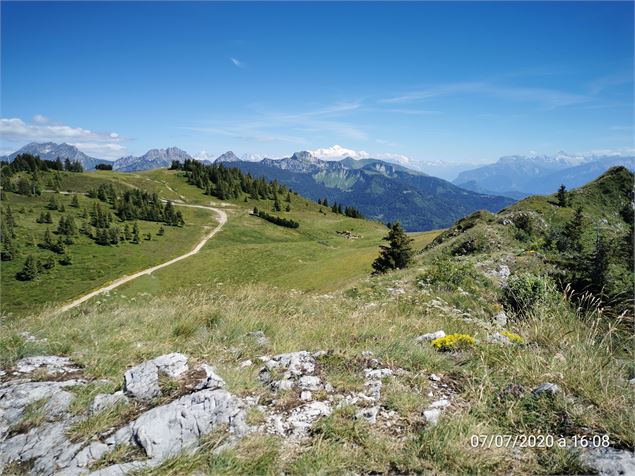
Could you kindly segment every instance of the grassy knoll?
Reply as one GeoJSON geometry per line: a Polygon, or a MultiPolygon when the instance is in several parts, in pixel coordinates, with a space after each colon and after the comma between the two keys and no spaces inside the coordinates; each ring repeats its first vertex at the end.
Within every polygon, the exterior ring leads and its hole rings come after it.
{"type": "MultiPolygon", "coordinates": [[[[252,201],[237,200],[224,202],[203,194],[201,190],[187,183],[178,171],[156,170],[130,174],[103,171],[81,174],[61,173],[61,191],[84,192],[105,182],[111,183],[120,191],[132,188],[141,188],[158,194],[161,198],[190,203],[223,206],[230,218],[221,232],[195,257],[130,283],[123,287],[128,294],[141,292],[162,293],[173,289],[215,285],[220,282],[229,285],[264,282],[270,285],[307,290],[328,291],[348,286],[359,278],[368,275],[386,229],[380,223],[344,217],[299,196],[291,194],[291,211],[274,212],[278,216],[294,219],[302,224],[295,230],[274,225],[250,214],[254,206],[270,212],[274,203],[268,200],[252,201]]],[[[45,304],[57,304],[96,288],[118,277],[167,260],[191,249],[204,233],[203,226],[213,225],[210,211],[181,207],[187,225],[181,229],[164,226],[166,235],[160,238],[156,234],[161,224],[139,221],[141,235],[151,232],[153,239],[137,245],[125,243],[110,247],[98,246],[85,236],[78,236],[70,247],[74,264],[66,267],[59,265],[35,281],[23,282],[14,279],[28,253],[43,258],[56,255],[37,247],[46,228],[54,232],[62,212],[52,211],[53,224],[37,224],[36,219],[45,209],[52,193],[46,192],[40,197],[28,197],[9,193],[3,205],[10,205],[17,220],[17,243],[21,244],[19,258],[3,263],[2,276],[3,311],[21,314],[34,311],[45,304]]],[[[82,221],[78,214],[85,208],[90,209],[96,201],[80,194],[80,208],[70,208],[71,195],[56,194],[57,200],[65,206],[65,213],[75,216],[78,227],[82,221]]],[[[439,233],[429,232],[416,235],[416,247],[421,248],[439,233]]]]}
{"type": "Polygon", "coordinates": [[[68,247],[73,263],[67,267],[57,263],[54,268],[33,281],[19,281],[14,277],[22,267],[26,256],[30,254],[42,259],[52,256],[57,262],[61,256],[37,246],[47,228],[53,233],[62,215],[73,216],[78,227],[82,224],[81,211],[85,208],[90,209],[96,200],[83,196],[78,196],[80,208],[70,207],[71,195],[55,194],[58,203],[63,204],[65,209],[64,213],[46,208],[52,193],[45,192],[39,197],[26,197],[8,192],[2,206],[10,206],[17,224],[15,231],[20,255],[15,260],[2,262],[2,271],[0,280],[3,312],[22,314],[35,311],[45,304],[58,304],[96,288],[116,278],[162,262],[190,250],[201,238],[207,228],[216,224],[213,213],[202,209],[180,207],[187,224],[182,228],[163,226],[165,233],[162,237],[157,235],[161,223],[138,221],[142,241],[138,244],[123,242],[116,246],[99,246],[91,239],[82,235],[73,237],[74,243],[68,247]],[[53,224],[36,224],[36,218],[44,211],[50,212],[53,224]],[[151,233],[152,239],[148,241],[143,236],[151,233]]]}

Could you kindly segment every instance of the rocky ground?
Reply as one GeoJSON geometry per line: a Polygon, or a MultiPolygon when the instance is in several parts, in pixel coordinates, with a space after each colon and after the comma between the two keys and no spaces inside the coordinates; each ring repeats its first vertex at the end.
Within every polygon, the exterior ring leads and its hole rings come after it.
{"type": "MultiPolygon", "coordinates": [[[[177,353],[162,355],[125,371],[121,390],[93,395],[87,414],[77,415],[71,411],[76,395],[73,391],[90,384],[83,376],[81,369],[66,357],[44,356],[24,358],[0,375],[0,473],[120,475],[139,469],[156,467],[170,457],[196,449],[205,435],[215,432],[223,433],[223,443],[216,450],[226,448],[247,435],[256,432],[282,436],[289,445],[300,444],[308,437],[315,422],[343,406],[353,407],[356,417],[390,431],[399,432],[400,418],[396,412],[386,409],[382,403],[382,388],[386,379],[398,379],[408,374],[405,370],[385,366],[368,351],[359,357],[364,380],[364,390],[360,392],[337,393],[321,372],[321,359],[328,358],[329,353],[300,351],[244,361],[239,366],[259,366],[259,381],[270,393],[271,399],[256,395],[238,396],[227,391],[223,380],[208,363],[190,364],[187,356],[177,353]],[[72,428],[82,421],[100,414],[115,406],[133,406],[137,409],[129,421],[85,441],[72,436],[72,428]],[[36,412],[32,411],[34,404],[39,404],[36,412]],[[113,454],[125,455],[118,459],[113,454]]],[[[630,452],[607,449],[587,452],[586,462],[604,475],[635,474],[635,460],[630,452]]],[[[429,375],[431,404],[420,411],[424,425],[437,425],[442,412],[452,406],[455,395],[451,383],[434,374],[429,375]]],[[[557,385],[546,382],[532,390],[533,395],[561,392],[557,385]]],[[[440,331],[416,338],[424,345],[445,333],[440,331]]],[[[264,334],[255,337],[266,339],[264,334]]]]}

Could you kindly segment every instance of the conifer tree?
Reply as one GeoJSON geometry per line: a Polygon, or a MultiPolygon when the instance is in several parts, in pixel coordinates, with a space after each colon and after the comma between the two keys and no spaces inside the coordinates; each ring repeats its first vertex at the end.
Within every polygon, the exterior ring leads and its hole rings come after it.
{"type": "Polygon", "coordinates": [[[75,208],[79,208],[80,206],[77,195],[73,195],[73,198],[71,199],[70,206],[75,208]]]}
{"type": "Polygon", "coordinates": [[[22,270],[16,274],[16,279],[23,281],[29,281],[37,278],[39,274],[39,263],[33,255],[28,255],[23,266],[22,270]]]}
{"type": "Polygon", "coordinates": [[[382,245],[379,257],[373,262],[372,266],[376,273],[382,273],[392,269],[402,269],[408,266],[412,259],[414,254],[412,247],[413,240],[404,231],[399,222],[389,226],[389,234],[383,239],[388,241],[388,246],[382,245]]]}
{"type": "Polygon", "coordinates": [[[559,189],[557,193],[557,197],[558,205],[561,207],[566,207],[567,205],[567,193],[566,188],[564,184],[562,184],[559,189]]]}
{"type": "Polygon", "coordinates": [[[165,234],[165,230],[164,230],[163,226],[160,226],[160,227],[157,233],[157,236],[163,236],[165,234]]]}
{"type": "Polygon", "coordinates": [[[126,241],[130,241],[132,238],[132,234],[129,226],[128,223],[125,223],[124,226],[124,240],[126,241]]]}
{"type": "Polygon", "coordinates": [[[565,252],[580,253],[582,250],[581,236],[583,231],[584,224],[584,220],[582,208],[578,207],[572,220],[565,225],[563,232],[563,240],[557,245],[560,251],[565,252]]]}
{"type": "Polygon", "coordinates": [[[290,204],[287,204],[286,209],[285,207],[286,212],[290,212],[291,211],[291,207],[290,204]]]}
{"type": "Polygon", "coordinates": [[[42,242],[40,243],[40,247],[46,249],[51,249],[53,245],[51,234],[49,228],[47,227],[43,236],[42,242]]]}
{"type": "Polygon", "coordinates": [[[133,226],[132,243],[137,244],[139,244],[140,240],[138,223],[137,225],[136,221],[133,226]]]}
{"type": "Polygon", "coordinates": [[[47,205],[47,208],[50,210],[56,210],[58,209],[58,205],[56,200],[55,195],[51,195],[51,197],[47,205]]]}
{"type": "Polygon", "coordinates": [[[72,258],[69,252],[66,252],[62,258],[60,258],[59,263],[64,266],[67,266],[72,264],[72,258]]]}

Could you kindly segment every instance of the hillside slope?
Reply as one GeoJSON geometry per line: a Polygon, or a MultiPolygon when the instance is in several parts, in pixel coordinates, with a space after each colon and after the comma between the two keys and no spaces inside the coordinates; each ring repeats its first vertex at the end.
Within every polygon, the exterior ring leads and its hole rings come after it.
{"type": "MultiPolygon", "coordinates": [[[[247,214],[235,214],[217,254],[199,258],[169,277],[161,272],[138,288],[131,285],[65,313],[39,312],[0,321],[0,378],[12,411],[0,428],[0,462],[7,472],[73,469],[150,474],[345,474],[349,473],[518,474],[630,474],[634,449],[632,311],[615,313],[612,305],[560,291],[551,277],[561,264],[545,241],[550,231],[570,222],[578,205],[584,209],[584,234],[594,235],[598,226],[616,242],[628,233],[633,175],[623,169],[614,169],[586,186],[571,192],[568,203],[560,207],[555,197],[531,197],[495,215],[484,211],[461,220],[432,243],[418,236],[418,246],[424,248],[410,268],[376,276],[354,272],[338,282],[340,271],[347,274],[346,257],[372,260],[371,243],[338,235],[338,216],[320,214],[317,204],[292,201],[292,213],[300,220],[303,206],[310,209],[298,230],[281,229],[247,214]],[[310,273],[327,276],[333,287],[313,286],[310,273]],[[355,245],[346,253],[339,253],[338,240],[355,245]],[[296,240],[308,220],[319,221],[296,240]],[[56,403],[57,413],[50,412],[49,397],[56,403]],[[31,359],[45,354],[62,358],[31,359]],[[513,307],[522,295],[523,307],[513,307]],[[25,392],[30,384],[40,392],[25,392]],[[56,435],[54,451],[49,435],[56,435]]],[[[127,182],[157,186],[189,199],[210,201],[174,171],[125,175],[127,182]]],[[[347,219],[370,237],[373,222],[347,219]]],[[[632,272],[632,256],[624,261],[632,272]]]]}

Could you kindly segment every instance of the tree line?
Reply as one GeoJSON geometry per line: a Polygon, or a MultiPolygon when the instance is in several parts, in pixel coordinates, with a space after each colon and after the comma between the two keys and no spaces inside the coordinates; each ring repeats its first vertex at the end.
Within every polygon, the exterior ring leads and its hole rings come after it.
{"type": "Polygon", "coordinates": [[[51,171],[64,171],[80,173],[84,171],[83,167],[80,161],[71,161],[68,157],[63,160],[59,157],[55,160],[50,160],[42,159],[37,155],[25,153],[16,156],[14,160],[10,162],[4,161],[0,162],[3,175],[11,176],[19,172],[34,172],[38,171],[42,172],[51,171]]]}
{"type": "Polygon", "coordinates": [[[299,227],[299,222],[289,219],[275,216],[258,209],[256,206],[253,210],[253,215],[257,216],[279,226],[281,226],[295,229],[299,227]]]}
{"type": "MultiPolygon", "coordinates": [[[[332,206],[330,207],[332,212],[339,214],[344,215],[351,218],[365,218],[359,210],[355,208],[350,206],[346,206],[343,208],[341,203],[334,202],[332,206]]],[[[327,198],[322,199],[318,199],[317,203],[326,207],[328,207],[329,203],[327,198]]]]}
{"type": "Polygon", "coordinates": [[[231,199],[249,198],[253,200],[271,200],[278,201],[279,197],[290,193],[289,189],[275,180],[267,181],[264,177],[254,178],[249,174],[245,174],[239,169],[226,167],[222,164],[204,164],[199,161],[187,159],[182,163],[178,161],[173,161],[170,170],[183,170],[188,182],[203,190],[205,194],[213,196],[222,200],[231,199]]]}

